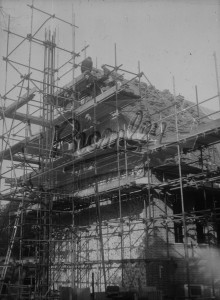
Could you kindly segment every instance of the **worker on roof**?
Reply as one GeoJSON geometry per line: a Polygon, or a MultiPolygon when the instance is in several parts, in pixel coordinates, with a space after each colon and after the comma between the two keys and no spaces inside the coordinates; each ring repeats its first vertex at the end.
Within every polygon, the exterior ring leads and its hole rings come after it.
{"type": "Polygon", "coordinates": [[[102,68],[104,73],[104,78],[105,76],[107,80],[108,78],[111,73],[111,71],[105,66],[107,65],[102,65],[101,68],[102,68]]]}
{"type": "Polygon", "coordinates": [[[81,66],[81,72],[83,73],[87,71],[91,72],[93,67],[93,62],[90,56],[86,58],[82,61],[81,66]]]}

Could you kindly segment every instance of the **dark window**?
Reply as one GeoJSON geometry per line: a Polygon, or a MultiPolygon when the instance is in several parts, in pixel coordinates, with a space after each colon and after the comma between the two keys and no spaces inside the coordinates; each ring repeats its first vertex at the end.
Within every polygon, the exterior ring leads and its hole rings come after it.
{"type": "MultiPolygon", "coordinates": [[[[181,220],[176,218],[174,221],[174,233],[175,243],[183,243],[183,224],[181,220]]],[[[181,214],[182,210],[181,205],[181,201],[180,196],[176,195],[175,201],[173,203],[173,211],[174,215],[177,214],[181,214]]]]}
{"type": "Polygon", "coordinates": [[[218,223],[216,224],[217,238],[217,244],[220,245],[220,223],[218,223]]]}
{"type": "Polygon", "coordinates": [[[175,222],[174,225],[174,229],[175,243],[183,243],[183,227],[182,222],[175,222]]]}
{"type": "Polygon", "coordinates": [[[190,289],[190,295],[193,296],[201,296],[202,294],[202,287],[200,286],[191,286],[190,289]]]}
{"type": "Polygon", "coordinates": [[[203,229],[205,229],[203,224],[198,222],[196,224],[197,242],[198,243],[205,243],[206,241],[205,230],[203,229]]]}

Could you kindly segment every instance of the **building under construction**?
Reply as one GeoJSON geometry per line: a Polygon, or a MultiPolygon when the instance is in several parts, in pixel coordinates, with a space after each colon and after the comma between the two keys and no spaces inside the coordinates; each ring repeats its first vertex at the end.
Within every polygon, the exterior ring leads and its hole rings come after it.
{"type": "Polygon", "coordinates": [[[47,20],[36,30],[24,36],[11,31],[9,19],[7,34],[8,41],[13,34],[21,41],[12,49],[8,48],[4,58],[7,67],[11,67],[20,79],[1,96],[1,122],[3,130],[1,136],[1,200],[9,202],[1,208],[1,276],[0,289],[1,299],[178,299],[191,298],[208,299],[218,299],[220,295],[219,247],[220,243],[220,110],[206,113],[202,105],[214,99],[219,100],[219,89],[216,95],[195,104],[176,94],[174,81],[172,95],[168,90],[161,92],[152,85],[139,65],[137,74],[126,70],[117,63],[117,53],[115,45],[115,61],[113,65],[107,64],[99,68],[93,66],[90,59],[81,59],[87,46],[78,53],[59,46],[56,33],[47,29],[47,21],[57,18],[64,26],[71,26],[74,38],[75,25],[31,5],[31,12],[46,15],[47,20]],[[31,45],[26,64],[10,58],[25,43],[31,45]],[[31,47],[37,46],[43,53],[42,68],[37,68],[31,61],[31,47]],[[70,55],[66,61],[58,65],[57,51],[70,55]],[[73,79],[65,85],[59,84],[68,72],[73,79]],[[44,30],[44,39],[39,39],[38,34],[44,30]],[[67,65],[70,70],[62,72],[67,65]],[[81,74],[75,75],[81,67],[81,74]]]}

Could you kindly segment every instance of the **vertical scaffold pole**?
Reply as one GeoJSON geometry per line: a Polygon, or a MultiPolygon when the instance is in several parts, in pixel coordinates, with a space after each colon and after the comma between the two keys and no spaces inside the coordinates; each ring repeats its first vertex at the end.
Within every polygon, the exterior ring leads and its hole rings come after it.
{"type": "Polygon", "coordinates": [[[173,79],[173,90],[175,106],[174,105],[175,111],[175,122],[176,132],[177,144],[178,164],[179,173],[180,189],[181,202],[182,216],[183,225],[184,235],[184,251],[185,257],[186,271],[188,290],[188,296],[190,300],[190,283],[189,264],[188,244],[187,226],[186,223],[186,217],[184,201],[183,187],[182,180],[181,158],[181,155],[179,141],[178,119],[177,105],[176,100],[175,80],[174,76],[173,79]]]}
{"type": "MultiPolygon", "coordinates": [[[[50,291],[52,284],[53,286],[52,275],[52,268],[53,262],[51,261],[51,257],[53,246],[53,244],[51,240],[52,238],[52,226],[53,220],[52,222],[53,206],[53,195],[49,194],[47,206],[48,213],[47,220],[47,230],[48,246],[47,244],[48,255],[47,259],[48,265],[47,269],[48,291],[49,295],[50,295],[50,291]]],[[[51,42],[51,47],[50,52],[51,50],[50,71],[50,96],[51,98],[54,94],[55,72],[55,50],[56,30],[54,29],[52,33],[51,42]]],[[[49,161],[50,167],[53,167],[53,159],[50,154],[52,152],[53,144],[53,137],[51,140],[51,137],[48,144],[48,148],[49,152],[48,151],[49,161]]],[[[53,128],[52,124],[54,117],[54,109],[53,111],[51,104],[49,107],[50,111],[49,120],[50,124],[51,136],[53,136],[52,134],[53,128]]],[[[49,187],[50,189],[53,185],[53,179],[51,176],[48,182],[49,183],[49,187]]],[[[47,292],[46,295],[47,297],[47,292]]]]}
{"type": "MultiPolygon", "coordinates": [[[[121,254],[122,278],[122,286],[124,286],[124,254],[123,235],[123,230],[124,232],[123,224],[122,211],[121,192],[121,181],[120,175],[121,177],[120,170],[120,158],[119,139],[119,130],[120,132],[119,119],[118,100],[118,89],[117,74],[116,75],[116,86],[115,97],[116,113],[117,133],[117,160],[118,180],[118,191],[119,207],[119,211],[120,227],[121,247],[121,254]]],[[[114,47],[115,63],[115,72],[117,73],[117,52],[116,43],[114,47]]]]}
{"type": "MultiPolygon", "coordinates": [[[[72,118],[74,117],[75,105],[75,81],[75,17],[73,3],[72,4],[72,48],[73,53],[72,56],[73,63],[72,78],[73,85],[72,88],[73,92],[72,113],[72,118]]],[[[74,232],[75,219],[74,214],[74,200],[72,196],[72,222],[71,241],[72,246],[71,255],[71,268],[72,284],[72,288],[76,287],[75,286],[75,244],[74,237],[75,239],[74,232]]],[[[74,177],[74,162],[73,164],[73,168],[72,172],[74,177]]],[[[74,152],[74,147],[73,150],[74,152]]]]}
{"type": "Polygon", "coordinates": [[[218,70],[217,63],[217,59],[215,51],[213,55],[214,56],[215,70],[216,76],[217,90],[219,101],[219,110],[220,108],[220,92],[219,79],[218,70]]]}
{"type": "Polygon", "coordinates": [[[139,102],[139,109],[141,109],[141,95],[142,97],[141,88],[141,82],[140,71],[141,73],[140,68],[140,61],[138,61],[138,80],[139,94],[140,97],[139,102]]]}
{"type": "MultiPolygon", "coordinates": [[[[98,185],[98,181],[97,176],[98,176],[97,167],[96,152],[96,148],[95,150],[94,170],[95,180],[95,199],[97,211],[98,218],[99,236],[100,244],[101,258],[102,266],[104,281],[104,287],[106,292],[107,281],[106,283],[106,275],[105,262],[104,247],[102,229],[102,222],[100,205],[100,201],[98,185]]],[[[94,102],[94,140],[95,144],[97,142],[96,131],[97,120],[96,115],[96,108],[97,104],[96,99],[96,85],[95,80],[93,84],[94,102]]]]}
{"type": "MultiPolygon", "coordinates": [[[[54,49],[55,45],[55,33],[51,33],[49,29],[49,32],[45,31],[45,48],[44,65],[43,96],[43,102],[44,120],[50,123],[50,129],[46,130],[45,126],[43,126],[43,145],[46,149],[44,156],[45,167],[49,169],[52,165],[49,148],[50,150],[52,143],[52,119],[53,115],[52,106],[50,103],[50,97],[52,97],[54,93],[54,73],[55,51],[54,49]]],[[[50,252],[50,227],[49,223],[50,215],[50,211],[52,207],[51,200],[51,194],[44,192],[41,210],[43,210],[42,219],[42,231],[43,241],[42,247],[43,251],[40,257],[42,264],[42,278],[41,276],[42,285],[40,289],[41,291],[41,296],[47,299],[50,295],[50,263],[49,250],[50,252]]],[[[46,186],[45,189],[50,189],[52,181],[50,174],[46,174],[43,181],[46,186]]]]}
{"type": "MultiPolygon", "coordinates": [[[[19,284],[23,286],[23,277],[22,279],[23,273],[24,264],[23,261],[23,249],[25,245],[22,243],[24,243],[23,238],[24,231],[23,227],[24,221],[24,199],[26,195],[25,189],[23,192],[22,202],[22,206],[20,220],[20,227],[19,254],[19,259],[20,263],[19,268],[19,284]]],[[[30,75],[31,62],[32,46],[32,42],[30,38],[29,47],[28,68],[28,80],[27,93],[27,97],[29,97],[30,85],[30,78],[29,73],[30,75]]],[[[28,173],[26,162],[26,154],[27,144],[28,134],[26,129],[25,131],[25,136],[24,157],[24,164],[23,177],[26,178],[28,173]]],[[[30,36],[32,36],[33,26],[33,8],[31,11],[31,21],[30,26],[31,30],[30,32],[30,36]]],[[[26,111],[26,122],[28,122],[29,108],[29,106],[27,102],[26,111]]],[[[19,297],[21,297],[21,295],[22,289],[19,289],[19,297]]],[[[33,0],[32,1],[32,6],[33,4],[33,0]]],[[[20,94],[19,97],[20,99],[20,94]]]]}
{"type": "Polygon", "coordinates": [[[198,93],[197,86],[195,86],[196,97],[197,111],[198,123],[200,119],[199,105],[198,93]]]}
{"type": "MultiPolygon", "coordinates": [[[[9,41],[10,23],[10,16],[9,14],[8,21],[7,39],[6,53],[6,57],[8,56],[9,48],[9,41]]],[[[8,69],[8,60],[6,60],[5,71],[5,77],[4,90],[4,94],[6,94],[7,88],[8,69]]],[[[6,126],[5,125],[5,119],[3,114],[2,125],[2,136],[1,147],[1,151],[3,151],[4,147],[4,131],[6,126]]],[[[2,107],[3,113],[4,111],[5,105],[5,99],[3,99],[2,98],[0,94],[0,99],[1,103],[0,104],[2,107]],[[4,100],[4,102],[2,101],[3,100],[4,100]]],[[[3,156],[0,163],[0,174],[2,174],[3,161],[4,157],[4,153],[3,152],[3,156]]],[[[2,177],[0,175],[0,189],[1,187],[1,181],[2,177]]],[[[6,130],[7,132],[7,127],[6,130]]],[[[1,200],[0,202],[1,204],[1,200]]]]}

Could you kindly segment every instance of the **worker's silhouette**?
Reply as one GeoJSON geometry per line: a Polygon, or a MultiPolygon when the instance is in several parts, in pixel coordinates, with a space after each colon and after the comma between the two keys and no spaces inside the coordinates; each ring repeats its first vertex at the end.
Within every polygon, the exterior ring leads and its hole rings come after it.
{"type": "Polygon", "coordinates": [[[81,72],[83,73],[87,71],[91,72],[93,67],[93,62],[91,58],[92,57],[88,57],[84,59],[81,64],[81,72]]]}

